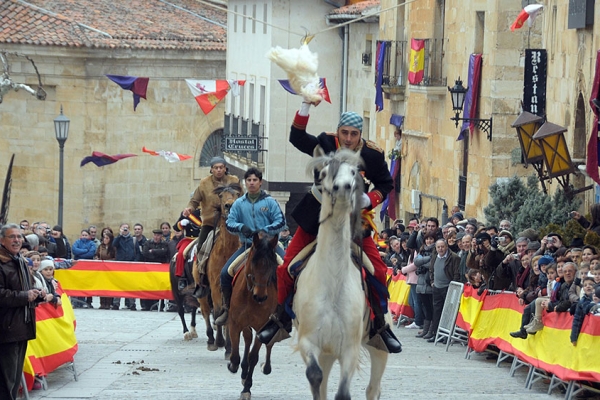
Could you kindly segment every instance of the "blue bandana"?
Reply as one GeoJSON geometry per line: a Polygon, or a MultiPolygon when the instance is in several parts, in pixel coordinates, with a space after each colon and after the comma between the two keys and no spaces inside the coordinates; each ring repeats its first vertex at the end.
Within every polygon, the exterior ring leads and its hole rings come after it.
{"type": "Polygon", "coordinates": [[[350,126],[358,129],[362,134],[363,118],[354,112],[344,112],[341,116],[340,120],[338,124],[338,130],[342,126],[350,126]]]}

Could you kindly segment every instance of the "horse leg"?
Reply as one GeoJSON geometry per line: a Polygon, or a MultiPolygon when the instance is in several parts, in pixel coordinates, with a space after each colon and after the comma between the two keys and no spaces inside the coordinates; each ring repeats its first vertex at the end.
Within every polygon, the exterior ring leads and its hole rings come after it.
{"type": "Polygon", "coordinates": [[[266,359],[265,363],[262,364],[261,369],[263,373],[263,374],[268,375],[271,373],[271,351],[274,344],[275,343],[266,346],[266,359]]]}
{"type": "Polygon", "coordinates": [[[239,367],[240,361],[239,349],[240,339],[240,330],[237,324],[230,322],[230,333],[231,346],[232,350],[227,367],[231,373],[236,373],[239,367]]]}
{"type": "Polygon", "coordinates": [[[340,368],[340,379],[337,392],[334,400],[350,400],[351,397],[349,388],[352,377],[358,365],[360,347],[351,345],[346,347],[346,349],[339,360],[340,368]]]}
{"type": "Polygon", "coordinates": [[[232,347],[231,341],[229,335],[229,330],[227,326],[225,326],[224,328],[223,326],[223,331],[225,338],[225,356],[224,354],[225,359],[229,359],[230,355],[231,355],[232,347]]]}
{"type": "MultiPolygon", "coordinates": [[[[259,352],[262,345],[260,341],[256,339],[249,354],[248,361],[248,367],[247,376],[244,382],[244,387],[241,398],[246,399],[250,399],[251,392],[250,390],[252,386],[253,382],[253,372],[258,362],[259,356],[259,352]]],[[[252,332],[250,331],[248,335],[249,341],[252,341],[252,332]]]]}
{"type": "Polygon", "coordinates": [[[223,333],[223,327],[215,326],[216,332],[216,345],[219,349],[220,348],[225,346],[225,339],[223,333]]]}
{"type": "Polygon", "coordinates": [[[210,351],[215,351],[219,348],[215,345],[214,332],[212,326],[210,322],[210,307],[209,302],[207,298],[199,299],[200,309],[206,326],[207,344],[207,349],[210,351]]]}
{"type": "Polygon", "coordinates": [[[191,324],[191,330],[190,330],[192,338],[198,338],[198,335],[196,329],[196,319],[197,307],[192,307],[191,314],[191,319],[192,317],[191,324]]]}
{"type": "Polygon", "coordinates": [[[248,367],[249,363],[248,360],[250,349],[252,342],[252,333],[251,329],[247,328],[243,330],[244,344],[244,352],[241,363],[242,370],[241,374],[242,382],[243,386],[248,374],[248,367]]]}
{"type": "Polygon", "coordinates": [[[185,315],[183,303],[183,299],[181,298],[176,298],[177,310],[177,312],[180,318],[183,328],[184,340],[188,341],[191,340],[192,336],[187,326],[185,319],[185,315]]]}
{"type": "Polygon", "coordinates": [[[313,400],[321,400],[320,390],[323,377],[323,372],[319,365],[316,356],[310,352],[305,358],[305,362],[307,366],[306,372],[306,376],[310,384],[313,397],[313,400]]]}
{"type": "Polygon", "coordinates": [[[366,400],[376,400],[380,398],[381,390],[381,379],[386,367],[388,357],[388,353],[377,349],[371,346],[366,346],[370,355],[371,367],[370,380],[366,390],[366,400]]]}
{"type": "Polygon", "coordinates": [[[320,387],[320,394],[321,398],[325,399],[327,398],[327,394],[328,378],[334,362],[335,362],[335,357],[328,355],[321,354],[319,358],[319,363],[321,367],[322,371],[323,377],[320,387]]]}

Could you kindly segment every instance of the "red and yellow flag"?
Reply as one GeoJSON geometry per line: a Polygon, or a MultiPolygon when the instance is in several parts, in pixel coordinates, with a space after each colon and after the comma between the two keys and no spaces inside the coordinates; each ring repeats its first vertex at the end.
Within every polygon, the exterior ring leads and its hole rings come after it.
{"type": "Polygon", "coordinates": [[[406,282],[406,278],[402,273],[395,276],[392,275],[392,269],[388,267],[388,275],[389,283],[388,288],[390,299],[389,297],[388,308],[393,315],[403,315],[410,318],[414,317],[414,312],[409,303],[409,294],[411,289],[410,285],[406,282]]]}
{"type": "Polygon", "coordinates": [[[424,47],[425,41],[420,39],[411,39],[411,47],[409,63],[409,72],[408,77],[409,83],[414,85],[418,84],[423,81],[424,73],[424,62],[425,54],[424,47]]]}

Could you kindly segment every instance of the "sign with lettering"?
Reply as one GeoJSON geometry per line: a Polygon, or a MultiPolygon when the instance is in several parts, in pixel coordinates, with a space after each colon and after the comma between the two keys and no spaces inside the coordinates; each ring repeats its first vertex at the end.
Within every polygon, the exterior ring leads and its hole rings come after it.
{"type": "Polygon", "coordinates": [[[568,13],[568,29],[578,29],[585,28],[589,25],[593,25],[594,21],[594,0],[569,0],[568,13]]]}
{"type": "Polygon", "coordinates": [[[523,110],[539,116],[544,116],[545,112],[546,98],[547,62],[547,51],[544,49],[526,49],[525,58],[524,81],[523,110]]]}
{"type": "Polygon", "coordinates": [[[230,151],[257,152],[259,149],[259,137],[227,136],[224,137],[225,144],[224,151],[230,151]]]}

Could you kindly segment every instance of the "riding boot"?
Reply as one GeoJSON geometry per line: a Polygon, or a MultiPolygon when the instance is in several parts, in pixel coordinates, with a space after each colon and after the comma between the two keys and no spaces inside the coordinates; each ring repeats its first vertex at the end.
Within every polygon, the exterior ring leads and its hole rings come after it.
{"type": "Polygon", "coordinates": [[[375,313],[375,319],[373,322],[374,327],[380,326],[372,331],[371,339],[366,344],[371,346],[390,353],[400,353],[402,350],[402,346],[400,342],[393,332],[389,324],[386,323],[382,315],[377,315],[380,313],[375,313]]]}
{"type": "Polygon", "coordinates": [[[183,277],[179,277],[178,282],[178,290],[180,291],[184,290],[187,285],[187,280],[183,277]]]}
{"type": "Polygon", "coordinates": [[[275,314],[271,315],[269,320],[260,330],[257,335],[258,339],[264,344],[270,344],[274,339],[278,339],[275,342],[287,339],[292,329],[292,320],[289,314],[285,310],[285,306],[278,304],[275,314]],[[278,333],[280,333],[279,337],[276,337],[278,333]]]}
{"type": "Polygon", "coordinates": [[[415,337],[423,338],[428,332],[431,324],[431,320],[424,320],[424,323],[422,331],[418,333],[415,337]]]}
{"type": "Polygon", "coordinates": [[[220,316],[214,321],[217,326],[223,326],[227,323],[231,297],[232,291],[232,286],[222,286],[222,302],[223,302],[222,306],[224,310],[220,316]]]}

